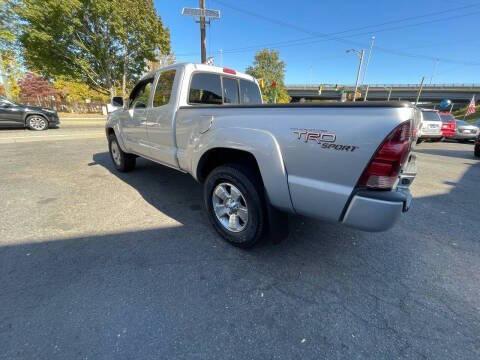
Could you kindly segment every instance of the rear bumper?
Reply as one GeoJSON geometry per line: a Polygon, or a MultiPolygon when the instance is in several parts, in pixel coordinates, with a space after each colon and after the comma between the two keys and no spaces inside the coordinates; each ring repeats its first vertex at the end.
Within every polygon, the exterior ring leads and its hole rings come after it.
{"type": "Polygon", "coordinates": [[[470,134],[458,133],[452,138],[459,140],[475,140],[477,138],[477,134],[470,134]]]}
{"type": "Polygon", "coordinates": [[[411,203],[412,197],[409,190],[403,188],[395,191],[372,191],[366,190],[358,191],[353,197],[343,219],[343,224],[362,230],[373,232],[378,232],[387,230],[393,226],[404,212],[408,211],[411,203]]]}
{"type": "Polygon", "coordinates": [[[455,137],[456,133],[455,131],[447,130],[442,130],[442,135],[447,138],[450,138],[455,137]]]}
{"type": "Polygon", "coordinates": [[[436,139],[441,138],[443,137],[442,133],[429,134],[427,133],[423,133],[419,135],[419,138],[424,139],[436,139]]]}

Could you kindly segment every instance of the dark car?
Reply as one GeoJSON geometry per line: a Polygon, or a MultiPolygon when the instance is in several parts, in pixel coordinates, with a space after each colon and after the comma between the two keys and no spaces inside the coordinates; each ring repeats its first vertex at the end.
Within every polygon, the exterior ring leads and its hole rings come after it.
{"type": "Polygon", "coordinates": [[[0,127],[26,127],[36,131],[45,130],[51,127],[55,127],[60,124],[57,112],[54,110],[39,107],[17,104],[0,96],[0,127]]]}
{"type": "Polygon", "coordinates": [[[480,157],[480,134],[479,134],[476,139],[475,141],[474,154],[476,157],[480,157]]]}

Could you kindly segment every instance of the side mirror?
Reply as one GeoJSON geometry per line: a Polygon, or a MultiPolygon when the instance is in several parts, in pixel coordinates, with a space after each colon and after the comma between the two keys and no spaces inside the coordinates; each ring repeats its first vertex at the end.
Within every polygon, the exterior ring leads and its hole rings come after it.
{"type": "Polygon", "coordinates": [[[112,106],[117,107],[123,107],[124,105],[123,98],[121,97],[113,97],[111,102],[112,106]]]}

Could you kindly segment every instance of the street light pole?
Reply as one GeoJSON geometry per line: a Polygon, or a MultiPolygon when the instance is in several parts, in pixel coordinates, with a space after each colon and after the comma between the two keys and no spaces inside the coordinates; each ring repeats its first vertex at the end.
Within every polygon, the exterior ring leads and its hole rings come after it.
{"type": "MultiPolygon", "coordinates": [[[[206,63],[206,23],[204,14],[203,13],[201,17],[200,15],[200,25],[201,45],[201,63],[206,63]]],[[[205,10],[205,0],[199,0],[199,5],[200,9],[205,10]]]]}
{"type": "Polygon", "coordinates": [[[367,60],[366,62],[364,71],[362,77],[362,82],[360,83],[364,84],[365,79],[367,71],[371,57],[373,48],[374,46],[375,40],[375,36],[372,36],[370,46],[368,55],[367,60]]]}
{"type": "Polygon", "coordinates": [[[356,51],[355,51],[359,57],[359,64],[358,68],[357,73],[355,88],[354,92],[353,101],[354,103],[356,100],[356,94],[358,89],[360,78],[365,52],[366,51],[362,49],[360,52],[356,51]]]}

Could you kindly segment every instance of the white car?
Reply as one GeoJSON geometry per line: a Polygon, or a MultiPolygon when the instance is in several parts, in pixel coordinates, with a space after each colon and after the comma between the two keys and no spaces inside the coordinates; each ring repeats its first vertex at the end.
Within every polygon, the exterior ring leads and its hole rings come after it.
{"type": "Polygon", "coordinates": [[[421,120],[418,133],[418,138],[417,143],[421,143],[422,141],[427,140],[440,141],[443,137],[441,127],[442,129],[442,121],[438,112],[439,111],[428,109],[421,109],[421,120]]]}

